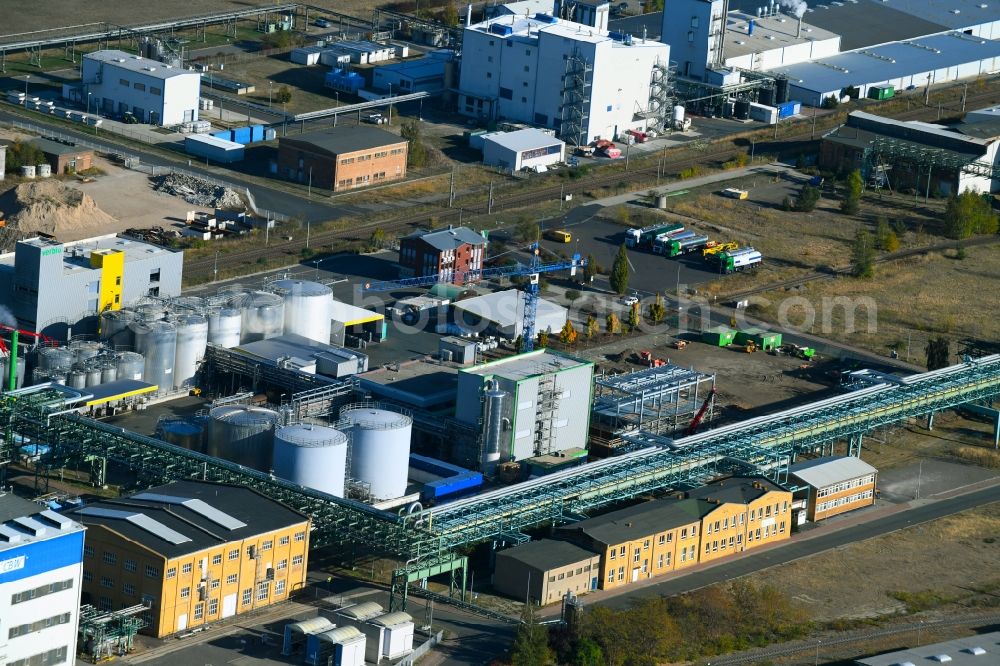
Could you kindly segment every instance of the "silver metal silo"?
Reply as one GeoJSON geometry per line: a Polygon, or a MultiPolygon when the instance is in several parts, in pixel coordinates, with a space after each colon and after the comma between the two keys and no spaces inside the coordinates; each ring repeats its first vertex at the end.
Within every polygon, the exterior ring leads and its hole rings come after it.
{"type": "Polygon", "coordinates": [[[284,302],[281,296],[268,292],[257,291],[249,294],[246,300],[242,316],[243,320],[241,339],[243,343],[266,339],[281,335],[284,327],[284,302]]]}
{"type": "Polygon", "coordinates": [[[176,342],[176,329],[172,323],[164,321],[154,321],[150,322],[135,322],[132,327],[135,337],[136,350],[143,355],[144,359],[143,381],[158,386],[159,393],[169,391],[173,385],[173,366],[175,358],[176,342]]]}
{"type": "Polygon", "coordinates": [[[205,299],[197,296],[184,296],[173,299],[169,304],[169,309],[175,314],[202,314],[206,306],[205,299]]]}
{"type": "Polygon", "coordinates": [[[145,303],[135,307],[136,319],[145,322],[158,321],[164,319],[167,313],[164,307],[157,303],[145,303]]]}
{"type": "Polygon", "coordinates": [[[298,424],[278,428],[274,434],[273,473],[280,478],[339,497],[344,496],[348,441],[347,435],[338,430],[323,426],[307,424],[298,424]]]}
{"type": "Polygon", "coordinates": [[[284,332],[298,335],[328,344],[330,342],[331,326],[330,312],[332,300],[332,292],[330,288],[320,283],[308,281],[286,279],[273,282],[269,287],[275,293],[281,296],[284,302],[284,332]]]}
{"type": "Polygon", "coordinates": [[[227,306],[213,306],[207,310],[208,330],[208,342],[227,348],[239,346],[242,326],[242,313],[239,308],[227,306]]]}
{"type": "Polygon", "coordinates": [[[67,348],[74,354],[74,363],[84,363],[100,354],[104,347],[101,342],[90,340],[71,340],[67,348]]]}
{"type": "Polygon", "coordinates": [[[101,383],[103,384],[118,380],[117,379],[117,369],[118,361],[116,357],[108,356],[102,358],[100,366],[101,372],[101,383]]]}
{"type": "Polygon", "coordinates": [[[87,387],[98,386],[101,382],[101,377],[102,375],[100,367],[95,365],[87,365],[85,373],[87,387]]]}
{"type": "Polygon", "coordinates": [[[187,388],[193,386],[200,362],[204,358],[208,337],[208,323],[205,317],[199,314],[184,314],[174,318],[173,322],[176,328],[176,343],[173,378],[173,388],[187,388]]]}
{"type": "Polygon", "coordinates": [[[491,379],[483,394],[483,457],[482,464],[484,473],[493,474],[502,456],[501,450],[504,426],[504,409],[509,397],[508,393],[493,386],[491,379]]]}
{"type": "Polygon", "coordinates": [[[118,356],[117,363],[117,375],[119,379],[139,380],[143,379],[145,359],[141,354],[134,352],[123,352],[118,356]]]}
{"type": "Polygon", "coordinates": [[[372,497],[379,500],[396,498],[405,494],[407,483],[412,425],[412,418],[408,415],[387,408],[376,403],[347,405],[340,411],[340,429],[351,428],[350,465],[349,477],[369,486],[372,497]]]}
{"type": "Polygon", "coordinates": [[[100,329],[100,339],[113,348],[121,348],[132,347],[134,342],[132,332],[129,327],[136,317],[135,312],[131,310],[110,310],[101,313],[99,325],[100,329]]]}
{"type": "Polygon", "coordinates": [[[61,347],[43,347],[38,350],[37,368],[44,370],[58,370],[64,373],[69,371],[73,364],[74,360],[74,355],[69,349],[61,347]]]}
{"type": "Polygon", "coordinates": [[[268,409],[232,405],[217,407],[210,411],[211,418],[208,437],[206,441],[206,453],[232,462],[263,471],[269,471],[271,467],[274,429],[279,417],[278,413],[268,409]]]}

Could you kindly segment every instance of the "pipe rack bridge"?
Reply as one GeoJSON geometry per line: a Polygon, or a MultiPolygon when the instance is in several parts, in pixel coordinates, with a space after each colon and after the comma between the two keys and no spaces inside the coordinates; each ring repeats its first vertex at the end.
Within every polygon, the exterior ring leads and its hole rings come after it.
{"type": "Polygon", "coordinates": [[[393,590],[405,601],[408,584],[441,573],[462,573],[461,587],[464,595],[465,558],[454,551],[462,545],[491,541],[496,545],[527,540],[524,530],[550,523],[570,523],[595,510],[648,493],[703,482],[734,463],[768,473],[778,482],[787,481],[787,470],[798,452],[821,449],[841,440],[849,440],[851,453],[859,453],[863,436],[877,427],[924,415],[930,421],[935,412],[969,403],[992,402],[1000,393],[1000,354],[905,378],[897,383],[878,384],[844,395],[676,440],[672,446],[655,446],[429,509],[390,513],[283,481],[270,475],[79,416],[73,407],[84,404],[87,395],[64,386],[43,385],[6,393],[0,401],[0,460],[7,459],[25,439],[51,447],[41,463],[51,468],[98,458],[127,465],[137,477],[136,486],[147,487],[173,479],[193,478],[242,484],[257,490],[313,517],[313,543],[319,546],[335,543],[363,545],[405,560],[406,566],[393,573],[393,590]]]}

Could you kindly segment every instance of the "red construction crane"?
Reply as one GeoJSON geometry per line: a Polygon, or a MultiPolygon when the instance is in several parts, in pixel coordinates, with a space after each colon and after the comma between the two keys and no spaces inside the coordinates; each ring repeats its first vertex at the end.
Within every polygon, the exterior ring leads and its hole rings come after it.
{"type": "Polygon", "coordinates": [[[717,391],[714,385],[694,418],[689,425],[685,432],[685,436],[690,436],[695,434],[703,419],[709,407],[714,400],[717,391]]]}

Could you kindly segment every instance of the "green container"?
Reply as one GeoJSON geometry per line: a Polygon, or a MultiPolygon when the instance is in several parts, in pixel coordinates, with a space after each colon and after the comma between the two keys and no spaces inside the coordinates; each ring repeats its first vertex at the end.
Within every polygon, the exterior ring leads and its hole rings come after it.
{"type": "Polygon", "coordinates": [[[895,91],[893,86],[874,86],[869,89],[868,97],[872,99],[881,100],[887,100],[894,97],[895,91]]]}
{"type": "Polygon", "coordinates": [[[736,335],[736,331],[725,326],[720,325],[702,332],[701,338],[704,343],[720,347],[724,347],[732,344],[736,335]]]}
{"type": "Polygon", "coordinates": [[[743,329],[736,333],[735,340],[736,344],[745,344],[750,341],[755,342],[758,347],[763,350],[770,350],[781,346],[782,342],[782,334],[765,330],[757,327],[743,329]]]}

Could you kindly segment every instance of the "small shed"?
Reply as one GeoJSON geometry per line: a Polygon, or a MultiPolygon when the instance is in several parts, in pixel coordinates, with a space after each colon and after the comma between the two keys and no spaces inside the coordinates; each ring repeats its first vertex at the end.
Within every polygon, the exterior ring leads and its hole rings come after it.
{"type": "Polygon", "coordinates": [[[702,341],[713,346],[724,347],[732,344],[736,336],[736,331],[726,326],[719,325],[702,332],[701,337],[702,341]]]}
{"type": "Polygon", "coordinates": [[[285,625],[282,652],[282,656],[289,656],[305,647],[308,637],[314,634],[321,633],[333,629],[335,625],[325,617],[320,616],[285,625]]]}
{"type": "Polygon", "coordinates": [[[565,161],[565,143],[551,135],[538,129],[529,128],[486,137],[483,142],[483,160],[486,165],[513,171],[528,169],[542,171],[551,165],[565,161]]]}
{"type": "Polygon", "coordinates": [[[94,155],[93,150],[81,147],[71,143],[63,143],[38,137],[29,143],[41,150],[50,166],[53,174],[59,174],[82,171],[91,168],[94,155]]]}
{"type": "Polygon", "coordinates": [[[742,329],[736,333],[735,340],[736,344],[745,344],[752,341],[761,349],[767,351],[775,349],[781,346],[782,342],[782,334],[755,327],[742,329]]]}
{"type": "Polygon", "coordinates": [[[383,638],[382,642],[383,648],[382,656],[392,660],[413,651],[414,623],[411,616],[404,612],[393,612],[370,620],[372,624],[383,628],[383,638]]]}
{"type": "Polygon", "coordinates": [[[465,365],[474,364],[476,357],[476,342],[459,337],[451,336],[441,338],[439,342],[439,358],[442,360],[451,361],[465,365]]]}
{"type": "Polygon", "coordinates": [[[186,153],[220,163],[232,163],[244,160],[245,148],[243,144],[206,134],[186,135],[184,142],[186,153]]]}
{"type": "Polygon", "coordinates": [[[321,54],[326,50],[324,47],[312,46],[308,47],[302,47],[293,49],[290,54],[290,59],[293,63],[305,65],[315,65],[320,63],[321,54]]]}
{"type": "Polygon", "coordinates": [[[309,636],[306,654],[305,663],[315,666],[324,666],[329,663],[339,666],[364,666],[366,638],[360,630],[353,626],[342,626],[309,636]]]}

